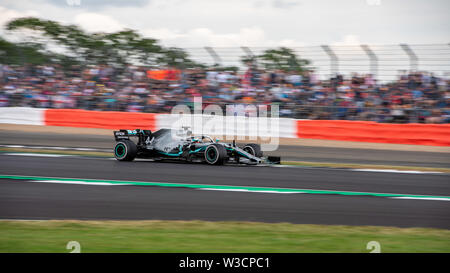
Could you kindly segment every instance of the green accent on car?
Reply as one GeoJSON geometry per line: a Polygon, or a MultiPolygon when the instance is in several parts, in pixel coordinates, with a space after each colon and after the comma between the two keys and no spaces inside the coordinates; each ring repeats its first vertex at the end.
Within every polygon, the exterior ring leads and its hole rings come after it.
{"type": "Polygon", "coordinates": [[[160,153],[167,156],[179,156],[183,153],[182,152],[176,153],[177,154],[171,153],[167,153],[159,151],[158,152],[160,153]]]}
{"type": "Polygon", "coordinates": [[[117,146],[116,144],[115,152],[116,156],[120,157],[124,156],[126,148],[125,147],[123,144],[118,144],[117,146]],[[119,147],[123,148],[122,153],[120,153],[118,152],[118,148],[121,148],[119,147]]]}
{"type": "Polygon", "coordinates": [[[234,148],[232,148],[226,147],[226,150],[232,151],[237,153],[242,156],[246,158],[248,158],[248,156],[240,152],[234,148]]]}
{"type": "MultiPolygon", "coordinates": [[[[206,150],[205,154],[206,152],[206,156],[209,161],[213,161],[214,159],[215,158],[210,158],[208,150],[206,150]]],[[[214,155],[216,155],[216,150],[214,150],[214,155]]]]}
{"type": "Polygon", "coordinates": [[[189,151],[189,154],[196,153],[201,151],[205,149],[207,147],[205,146],[206,147],[201,147],[193,151],[189,151]]]}

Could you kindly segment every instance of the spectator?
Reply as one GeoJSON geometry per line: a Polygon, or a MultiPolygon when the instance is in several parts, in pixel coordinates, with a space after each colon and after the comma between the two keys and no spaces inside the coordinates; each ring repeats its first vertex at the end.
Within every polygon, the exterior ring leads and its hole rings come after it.
{"type": "Polygon", "coordinates": [[[262,71],[253,64],[243,73],[216,70],[188,69],[181,72],[170,68],[157,79],[148,76],[147,67],[127,66],[122,70],[106,65],[74,66],[67,68],[49,64],[37,66],[27,65],[21,66],[0,65],[0,107],[15,106],[23,106],[43,108],[77,108],[104,111],[161,112],[169,112],[174,105],[182,103],[191,106],[193,97],[202,95],[204,104],[233,104],[240,105],[277,103],[280,107],[280,116],[311,119],[329,119],[370,120],[380,122],[403,122],[450,123],[450,97],[449,80],[437,77],[431,73],[402,73],[396,81],[380,85],[371,74],[363,75],[355,73],[349,78],[337,75],[327,80],[319,81],[313,71],[305,71],[304,73],[276,71],[262,71]]]}

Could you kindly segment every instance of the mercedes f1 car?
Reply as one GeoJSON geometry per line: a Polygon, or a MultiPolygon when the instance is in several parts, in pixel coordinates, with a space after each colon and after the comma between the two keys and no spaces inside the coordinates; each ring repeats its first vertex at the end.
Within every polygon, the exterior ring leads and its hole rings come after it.
{"type": "Polygon", "coordinates": [[[116,143],[114,149],[114,155],[117,160],[122,161],[131,161],[137,158],[143,158],[157,160],[179,160],[189,162],[205,162],[212,165],[221,165],[227,163],[232,163],[254,165],[262,163],[273,164],[280,164],[280,157],[263,157],[263,153],[259,144],[247,144],[242,147],[238,147],[235,142],[231,143],[225,143],[218,140],[214,140],[210,137],[205,135],[197,136],[193,136],[191,131],[187,127],[180,130],[168,129],[163,129],[153,132],[146,130],[137,129],[133,130],[124,130],[114,131],[116,143]]]}

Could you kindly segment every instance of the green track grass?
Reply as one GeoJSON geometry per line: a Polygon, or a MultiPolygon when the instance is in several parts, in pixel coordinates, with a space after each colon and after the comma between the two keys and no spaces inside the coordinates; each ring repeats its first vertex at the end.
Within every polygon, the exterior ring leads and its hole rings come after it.
{"type": "Polygon", "coordinates": [[[71,252],[65,248],[69,241],[78,241],[81,246],[81,252],[133,252],[167,253],[174,252],[205,252],[209,253],[220,252],[242,252],[246,253],[253,252],[345,252],[368,253],[366,246],[369,241],[378,241],[381,246],[381,252],[450,252],[450,230],[423,228],[405,228],[361,226],[305,225],[285,223],[225,222],[189,221],[54,221],[24,221],[2,220],[0,224],[0,252],[21,252],[34,253],[39,252],[64,253],[71,252]]]}

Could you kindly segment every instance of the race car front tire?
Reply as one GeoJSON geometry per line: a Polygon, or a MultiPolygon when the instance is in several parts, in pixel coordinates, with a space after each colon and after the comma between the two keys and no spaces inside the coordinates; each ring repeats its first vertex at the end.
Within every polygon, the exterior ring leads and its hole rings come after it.
{"type": "Polygon", "coordinates": [[[210,144],[205,150],[204,155],[206,163],[207,163],[211,165],[223,165],[225,162],[227,158],[227,152],[224,146],[219,144],[210,144]]]}
{"type": "Polygon", "coordinates": [[[116,143],[114,150],[114,155],[117,160],[122,161],[130,161],[134,160],[137,154],[137,147],[135,143],[133,141],[129,140],[121,140],[116,143]]]}
{"type": "Polygon", "coordinates": [[[252,155],[256,157],[262,157],[263,155],[263,151],[262,153],[261,148],[259,144],[250,143],[252,144],[248,144],[243,147],[243,150],[252,155]]]}

